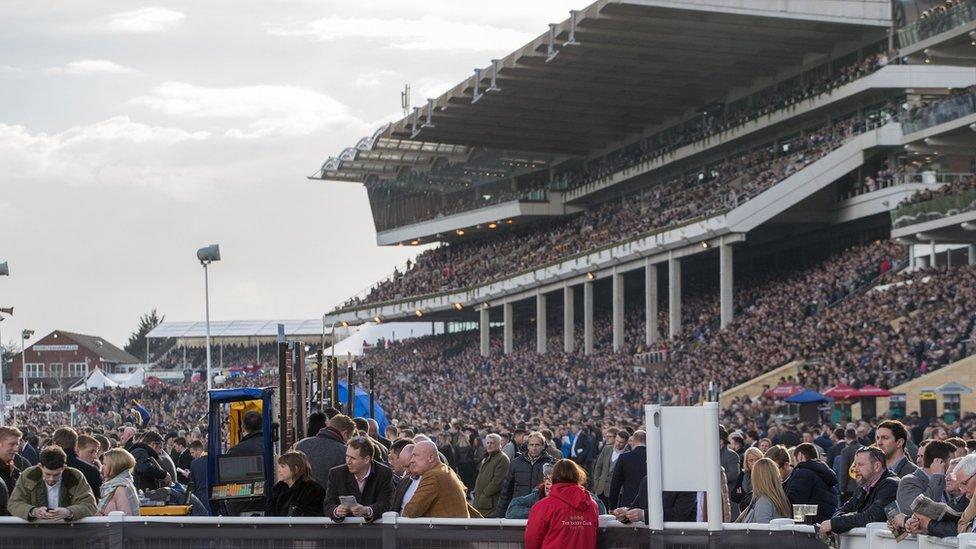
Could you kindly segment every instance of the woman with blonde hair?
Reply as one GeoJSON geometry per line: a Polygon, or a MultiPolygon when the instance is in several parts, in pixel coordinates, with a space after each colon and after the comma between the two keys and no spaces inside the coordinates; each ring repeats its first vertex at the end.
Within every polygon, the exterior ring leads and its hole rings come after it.
{"type": "Polygon", "coordinates": [[[122,448],[114,448],[109,450],[102,455],[101,473],[104,480],[100,489],[100,497],[97,508],[99,514],[106,515],[114,511],[121,511],[127,516],[140,516],[140,505],[138,495],[133,481],[132,470],[136,464],[136,460],[129,452],[122,448]]]}
{"type": "Polygon", "coordinates": [[[737,522],[752,523],[767,523],[776,518],[787,518],[792,516],[792,508],[782,486],[779,467],[773,460],[764,457],[755,462],[750,473],[753,491],[751,503],[738,517],[737,522]]]}
{"type": "Polygon", "coordinates": [[[751,500],[752,485],[751,482],[751,471],[753,464],[763,457],[763,452],[758,448],[754,446],[746,449],[742,461],[742,470],[740,474],[735,487],[730,495],[730,500],[744,510],[749,504],[751,500]]]}

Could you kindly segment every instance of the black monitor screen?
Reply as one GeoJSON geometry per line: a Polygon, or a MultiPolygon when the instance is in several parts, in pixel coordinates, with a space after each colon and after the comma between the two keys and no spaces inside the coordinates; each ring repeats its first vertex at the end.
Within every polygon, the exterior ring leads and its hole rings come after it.
{"type": "Polygon", "coordinates": [[[261,480],[264,476],[263,455],[231,456],[225,456],[218,457],[218,482],[231,482],[255,480],[261,480]]]}

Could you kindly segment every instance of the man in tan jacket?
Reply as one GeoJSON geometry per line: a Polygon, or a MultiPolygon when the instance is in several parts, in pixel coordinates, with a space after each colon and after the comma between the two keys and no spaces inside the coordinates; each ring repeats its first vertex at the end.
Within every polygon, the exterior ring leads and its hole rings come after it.
{"type": "Polygon", "coordinates": [[[411,473],[420,474],[420,481],[415,491],[406,498],[402,514],[408,518],[426,517],[437,518],[482,518],[481,514],[467,503],[465,486],[458,477],[450,468],[439,461],[436,445],[429,440],[416,443],[411,459],[410,466],[411,473]]]}
{"type": "Polygon", "coordinates": [[[501,438],[497,433],[488,434],[485,440],[486,455],[479,465],[473,493],[473,507],[485,517],[492,517],[495,513],[503,483],[511,460],[501,450],[501,438]]]}
{"type": "Polygon", "coordinates": [[[59,520],[72,521],[94,515],[96,511],[95,498],[83,474],[78,470],[66,466],[67,456],[60,447],[50,446],[42,450],[39,455],[39,464],[23,471],[18,480],[8,502],[8,510],[12,515],[28,521],[43,520],[59,520]]]}

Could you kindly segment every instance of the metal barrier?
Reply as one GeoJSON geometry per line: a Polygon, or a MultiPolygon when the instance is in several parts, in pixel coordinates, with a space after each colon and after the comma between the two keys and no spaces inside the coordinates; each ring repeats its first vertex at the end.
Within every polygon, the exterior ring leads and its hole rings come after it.
{"type": "MultiPolygon", "coordinates": [[[[323,518],[159,517],[102,517],[86,519],[73,523],[36,524],[13,518],[0,518],[0,549],[332,549],[522,549],[525,521],[498,519],[405,519],[389,513],[373,524],[366,524],[360,519],[351,519],[341,525],[323,518]]],[[[602,516],[597,544],[600,549],[639,549],[719,546],[747,549],[820,549],[824,546],[816,539],[809,526],[793,526],[729,524],[724,531],[709,532],[705,523],[667,523],[663,531],[652,532],[643,524],[622,525],[609,516],[602,516]]]]}
{"type": "MultiPolygon", "coordinates": [[[[338,524],[324,518],[163,517],[95,517],[71,523],[29,523],[16,518],[0,517],[0,549],[522,549],[526,520],[488,519],[407,519],[388,513],[371,525],[354,518],[338,524]]],[[[608,516],[601,516],[598,549],[644,549],[714,547],[752,549],[823,549],[824,543],[815,537],[813,526],[794,525],[790,519],[778,519],[769,524],[724,524],[721,531],[709,531],[706,523],[666,523],[663,531],[651,531],[642,523],[623,525],[608,516]]],[[[919,535],[897,542],[885,523],[873,523],[840,536],[840,549],[976,549],[976,534],[963,534],[956,538],[937,538],[919,535]]]]}

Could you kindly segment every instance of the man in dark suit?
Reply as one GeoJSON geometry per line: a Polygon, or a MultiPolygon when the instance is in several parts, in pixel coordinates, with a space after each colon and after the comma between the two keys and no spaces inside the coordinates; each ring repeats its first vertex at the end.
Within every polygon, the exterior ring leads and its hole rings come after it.
{"type": "Polygon", "coordinates": [[[900,479],[886,467],[886,457],[884,452],[874,447],[867,447],[856,451],[854,458],[854,467],[857,474],[858,488],[850,499],[838,510],[831,519],[820,523],[819,530],[822,536],[832,532],[839,534],[845,533],[854,528],[863,527],[872,522],[887,522],[885,507],[896,499],[900,479]]]}
{"type": "Polygon", "coordinates": [[[838,477],[840,484],[839,488],[840,490],[841,501],[846,501],[852,497],[854,492],[857,488],[856,481],[849,474],[850,467],[853,463],[855,453],[864,446],[859,442],[855,429],[849,427],[845,432],[845,447],[841,452],[838,467],[835,471],[838,477]]]}
{"type": "Polygon", "coordinates": [[[371,521],[381,517],[389,509],[393,492],[393,474],[391,469],[376,460],[379,453],[378,443],[371,441],[368,437],[360,436],[347,441],[346,464],[330,469],[324,505],[324,515],[336,521],[341,521],[348,516],[356,516],[371,521]],[[340,501],[340,496],[355,496],[355,504],[347,504],[340,501]]]}
{"type": "Polygon", "coordinates": [[[208,461],[203,442],[196,440],[190,443],[189,449],[192,459],[189,468],[188,484],[193,493],[201,502],[206,509],[211,514],[208,484],[208,461]]]}
{"type": "Polygon", "coordinates": [[[73,428],[67,427],[62,427],[55,430],[52,439],[55,445],[60,447],[66,453],[66,466],[79,470],[83,475],[94,493],[100,494],[102,479],[101,473],[98,468],[79,459],[76,452],[76,448],[78,439],[78,434],[73,428]]]}
{"type": "Polygon", "coordinates": [[[252,410],[245,413],[242,419],[241,424],[244,435],[237,444],[229,449],[225,455],[232,456],[264,455],[264,445],[262,425],[262,416],[260,412],[252,410]]]}
{"type": "Polygon", "coordinates": [[[585,427],[578,423],[573,426],[574,432],[574,439],[570,449],[570,459],[585,469],[587,469],[589,465],[596,453],[595,448],[595,442],[585,427]]]}
{"type": "Polygon", "coordinates": [[[631,451],[620,455],[615,465],[611,479],[608,497],[608,509],[615,509],[622,503],[628,503],[634,501],[640,488],[641,480],[647,475],[646,432],[638,429],[631,437],[631,451]]]}
{"type": "MultiPolygon", "coordinates": [[[[414,444],[407,444],[400,448],[397,455],[395,466],[404,473],[397,484],[392,498],[390,510],[397,513],[401,513],[406,500],[409,501],[406,497],[408,492],[412,493],[415,492],[420,480],[420,475],[410,471],[410,463],[414,447],[414,444]]],[[[395,441],[394,446],[396,446],[400,441],[395,441]]]]}
{"type": "MultiPolygon", "coordinates": [[[[663,517],[664,522],[695,522],[697,511],[697,492],[690,492],[662,491],[663,517]]],[[[647,522],[649,511],[647,492],[647,476],[640,480],[640,488],[636,497],[624,507],[614,509],[610,511],[621,523],[640,522],[647,522]]]]}

